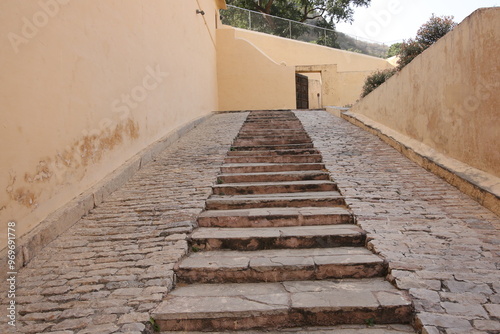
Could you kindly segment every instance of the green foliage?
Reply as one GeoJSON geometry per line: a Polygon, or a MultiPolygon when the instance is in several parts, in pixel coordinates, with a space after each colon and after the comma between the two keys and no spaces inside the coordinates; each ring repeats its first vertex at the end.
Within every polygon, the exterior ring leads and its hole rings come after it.
{"type": "Polygon", "coordinates": [[[387,46],[381,44],[375,43],[371,43],[355,39],[351,37],[340,32],[337,32],[337,42],[341,49],[350,51],[357,50],[364,54],[371,55],[377,57],[385,58],[387,51],[387,46]]]}
{"type": "Polygon", "coordinates": [[[361,97],[365,97],[367,95],[386,81],[393,76],[395,72],[402,69],[425,50],[450,31],[457,25],[453,20],[453,16],[447,16],[437,17],[433,14],[428,22],[422,25],[418,31],[415,39],[410,39],[401,43],[392,44],[387,53],[388,57],[399,55],[398,65],[396,69],[390,69],[376,72],[366,78],[361,97]]]}
{"type": "Polygon", "coordinates": [[[433,14],[430,19],[419,28],[415,39],[409,39],[408,41],[404,41],[401,46],[400,58],[398,61],[398,69],[400,70],[407,65],[420,54],[453,29],[457,24],[453,20],[453,16],[447,16],[437,17],[433,14]]]}
{"type": "Polygon", "coordinates": [[[342,20],[351,22],[355,7],[366,6],[370,5],[370,0],[227,0],[227,4],[257,12],[250,13],[230,7],[221,13],[223,17],[223,23],[240,28],[252,30],[284,37],[307,41],[317,44],[347,50],[358,50],[362,53],[378,57],[385,58],[387,53],[387,46],[376,43],[371,43],[357,40],[340,32],[335,32],[335,22],[342,20]],[[276,19],[259,13],[268,14],[286,19],[305,23],[318,27],[330,29],[324,33],[310,29],[306,26],[276,19]]]}
{"type": "Polygon", "coordinates": [[[367,77],[364,84],[362,92],[361,97],[364,97],[381,85],[385,82],[396,73],[397,69],[387,69],[382,71],[378,71],[367,77]]]}
{"type": "Polygon", "coordinates": [[[152,327],[155,332],[159,332],[160,330],[160,329],[159,325],[155,322],[154,318],[150,317],[149,321],[152,327]]]}
{"type": "Polygon", "coordinates": [[[395,43],[390,46],[388,52],[387,50],[387,54],[386,58],[389,58],[397,55],[401,53],[401,51],[402,43],[395,43]]]}
{"type": "Polygon", "coordinates": [[[348,51],[356,53],[361,53],[359,54],[364,53],[360,50],[355,48],[351,48],[346,51],[348,51]]]}
{"type": "Polygon", "coordinates": [[[369,7],[371,0],[226,0],[227,4],[256,11],[263,13],[301,22],[305,22],[311,20],[321,17],[327,21],[343,21],[352,22],[355,7],[369,7]]]}
{"type": "Polygon", "coordinates": [[[437,17],[433,14],[429,20],[429,21],[422,25],[419,29],[416,36],[416,41],[418,42],[426,48],[430,46],[453,29],[457,24],[453,21],[454,17],[452,16],[447,16],[437,17]]]}
{"type": "Polygon", "coordinates": [[[373,327],[375,324],[375,319],[373,318],[368,318],[370,319],[365,319],[365,322],[368,327],[373,327]]]}
{"type": "Polygon", "coordinates": [[[400,57],[398,61],[398,70],[400,70],[407,65],[414,59],[424,51],[426,49],[420,43],[412,39],[407,40],[409,41],[404,41],[401,46],[401,50],[399,55],[400,57]]]}

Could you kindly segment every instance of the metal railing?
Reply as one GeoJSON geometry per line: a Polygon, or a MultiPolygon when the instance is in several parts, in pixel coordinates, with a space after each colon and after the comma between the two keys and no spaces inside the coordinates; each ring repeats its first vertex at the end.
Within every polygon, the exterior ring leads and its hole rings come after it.
{"type": "MultiPolygon", "coordinates": [[[[228,5],[226,10],[221,10],[222,23],[228,25],[239,28],[261,32],[278,36],[326,46],[370,54],[362,51],[363,47],[356,47],[362,44],[373,44],[375,41],[362,40],[364,39],[346,34],[330,29],[274,16],[230,5],[228,5]]],[[[382,56],[377,54],[371,55],[382,56]]]]}

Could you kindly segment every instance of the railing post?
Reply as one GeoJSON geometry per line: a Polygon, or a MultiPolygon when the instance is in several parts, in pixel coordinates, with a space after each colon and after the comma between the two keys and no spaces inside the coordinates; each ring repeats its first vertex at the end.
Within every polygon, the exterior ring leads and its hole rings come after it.
{"type": "Polygon", "coordinates": [[[292,32],[291,21],[289,21],[289,34],[291,40],[292,38],[292,32]]]}
{"type": "Polygon", "coordinates": [[[249,20],[249,30],[252,30],[252,24],[251,17],[251,13],[249,10],[248,14],[249,20]]]}

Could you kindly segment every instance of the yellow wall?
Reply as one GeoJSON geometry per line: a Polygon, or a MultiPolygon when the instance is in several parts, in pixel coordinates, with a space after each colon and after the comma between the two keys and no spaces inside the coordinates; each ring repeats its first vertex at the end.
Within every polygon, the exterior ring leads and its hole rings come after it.
{"type": "Polygon", "coordinates": [[[322,94],[321,73],[304,73],[308,78],[308,93],[309,109],[322,109],[322,94]]]}
{"type": "Polygon", "coordinates": [[[429,146],[439,152],[473,167],[496,176],[500,178],[500,150],[498,149],[500,141],[500,121],[498,107],[500,103],[499,87],[500,65],[498,58],[500,51],[500,8],[489,8],[476,11],[451,32],[422,54],[386,83],[367,96],[352,109],[353,113],[365,115],[373,120],[429,146]]]}
{"type": "MultiPolygon", "coordinates": [[[[233,30],[236,39],[248,41],[276,63],[289,66],[295,66],[298,72],[305,72],[308,67],[313,71],[322,71],[322,102],[323,106],[342,106],[355,103],[359,99],[366,76],[379,69],[393,68],[391,64],[384,59],[322,46],[242,29],[225,27],[229,30],[233,30]]],[[[225,89],[220,89],[220,97],[226,95],[225,89]]],[[[245,96],[241,96],[238,100],[244,100],[245,96]]],[[[272,104],[269,108],[275,108],[272,104]]]]}
{"type": "Polygon", "coordinates": [[[337,64],[339,72],[350,71],[373,71],[377,69],[383,69],[393,67],[384,59],[374,57],[352,52],[335,49],[315,44],[283,38],[258,32],[240,29],[236,29],[236,37],[250,41],[277,63],[285,63],[290,66],[309,65],[337,64]]]}
{"type": "MultiPolygon", "coordinates": [[[[0,4],[0,87],[1,154],[0,165],[0,222],[16,221],[18,238],[30,230],[49,214],[92,186],[138,152],[178,127],[217,109],[218,101],[216,63],[216,34],[217,4],[224,4],[219,0],[145,1],[131,0],[81,1],[59,0],[30,1],[2,0],[0,4]],[[199,3],[207,15],[195,14],[199,3]]],[[[6,233],[1,233],[0,248],[4,247],[6,233]]]]}
{"type": "Polygon", "coordinates": [[[218,82],[219,88],[219,110],[223,111],[240,110],[281,109],[290,109],[295,108],[295,68],[279,64],[275,62],[262,52],[254,45],[246,40],[235,37],[235,29],[229,27],[217,30],[218,51],[217,56],[218,82]]]}

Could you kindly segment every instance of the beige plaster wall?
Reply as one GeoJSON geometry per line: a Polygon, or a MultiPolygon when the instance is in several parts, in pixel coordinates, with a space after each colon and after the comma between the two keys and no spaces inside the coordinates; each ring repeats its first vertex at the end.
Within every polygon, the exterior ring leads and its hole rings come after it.
{"type": "Polygon", "coordinates": [[[384,59],[332,48],[310,43],[288,39],[262,33],[241,29],[235,29],[236,38],[242,38],[254,44],[277,63],[285,63],[290,66],[309,65],[337,64],[339,72],[350,71],[371,71],[393,67],[384,59]]]}
{"type": "Polygon", "coordinates": [[[235,32],[236,38],[243,39],[251,43],[277,63],[292,66],[296,66],[299,71],[304,71],[307,67],[315,71],[321,69],[322,73],[322,87],[323,106],[341,106],[353,104],[359,99],[365,79],[368,75],[377,70],[395,67],[386,60],[361,54],[326,47],[319,45],[293,40],[247,30],[230,28],[235,32]]]}
{"type": "Polygon", "coordinates": [[[475,168],[498,177],[500,176],[500,150],[498,149],[500,141],[500,114],[498,108],[500,101],[499,88],[500,66],[498,55],[500,51],[500,8],[489,8],[476,11],[451,32],[426,51],[387,82],[366,97],[352,109],[352,113],[364,115],[402,134],[410,137],[449,157],[453,158],[475,168]]]}
{"type": "Polygon", "coordinates": [[[339,72],[337,78],[337,84],[336,84],[338,91],[337,97],[333,105],[343,107],[352,105],[357,102],[360,98],[362,90],[366,77],[372,74],[374,71],[348,71],[344,72],[339,72]]]}
{"type": "MultiPolygon", "coordinates": [[[[218,17],[217,6],[225,4],[219,0],[148,1],[126,0],[86,1],[52,0],[29,1],[1,0],[0,5],[0,99],[0,156],[0,221],[5,228],[6,221],[16,221],[18,238],[32,229],[49,214],[95,184],[139,151],[166,135],[174,129],[217,109],[218,103],[216,61],[216,21],[218,17]],[[200,7],[207,14],[203,16],[194,12],[200,7]]],[[[0,248],[4,248],[6,233],[1,232],[0,248]]]]}
{"type": "Polygon", "coordinates": [[[275,109],[295,109],[295,68],[276,63],[253,44],[246,40],[235,36],[235,29],[231,28],[217,29],[217,38],[218,44],[217,61],[219,96],[219,111],[244,110],[275,109]]]}
{"type": "Polygon", "coordinates": [[[308,78],[308,89],[309,109],[322,109],[322,92],[321,73],[307,73],[305,74],[308,78]]]}

